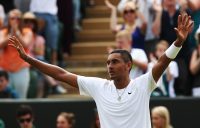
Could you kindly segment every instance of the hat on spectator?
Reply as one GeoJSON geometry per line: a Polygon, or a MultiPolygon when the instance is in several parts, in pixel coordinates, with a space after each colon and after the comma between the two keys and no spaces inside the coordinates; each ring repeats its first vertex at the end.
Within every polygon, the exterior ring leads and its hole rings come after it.
{"type": "Polygon", "coordinates": [[[25,19],[36,20],[36,16],[31,12],[27,12],[23,15],[23,19],[25,19]]]}

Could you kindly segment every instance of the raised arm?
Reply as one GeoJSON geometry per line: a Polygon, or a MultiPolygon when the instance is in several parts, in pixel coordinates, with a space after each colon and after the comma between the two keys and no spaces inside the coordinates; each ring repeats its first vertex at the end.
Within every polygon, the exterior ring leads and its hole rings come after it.
{"type": "Polygon", "coordinates": [[[111,4],[109,0],[105,0],[105,3],[107,7],[111,10],[110,24],[110,29],[114,32],[118,31],[117,30],[117,11],[116,7],[112,4],[111,4]]]}
{"type": "Polygon", "coordinates": [[[67,83],[72,86],[78,88],[77,79],[77,75],[71,73],[66,71],[63,69],[57,66],[45,63],[34,58],[26,54],[22,45],[20,41],[14,36],[10,37],[9,38],[9,45],[11,45],[17,49],[19,54],[20,54],[20,56],[24,61],[28,62],[28,63],[42,72],[56,79],[57,80],[67,83]]]}
{"type": "Polygon", "coordinates": [[[178,27],[173,29],[176,31],[177,38],[173,43],[159,59],[157,63],[154,66],[152,70],[152,74],[155,81],[157,82],[160,77],[165,70],[168,66],[172,59],[173,60],[175,58],[182,46],[184,41],[185,41],[188,35],[188,34],[191,30],[193,26],[193,21],[191,21],[191,17],[184,13],[185,14],[179,15],[178,20],[178,27]]]}

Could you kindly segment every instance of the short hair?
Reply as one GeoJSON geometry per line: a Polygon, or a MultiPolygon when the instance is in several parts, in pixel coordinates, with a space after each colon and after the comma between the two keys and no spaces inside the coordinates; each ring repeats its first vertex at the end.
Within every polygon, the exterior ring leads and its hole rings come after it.
{"type": "Polygon", "coordinates": [[[116,35],[116,39],[117,38],[123,37],[129,40],[130,41],[132,41],[131,33],[127,30],[123,30],[119,31],[116,35]]]}
{"type": "Polygon", "coordinates": [[[7,72],[3,70],[0,70],[0,77],[5,77],[6,80],[9,80],[9,77],[7,72]]]}
{"type": "Polygon", "coordinates": [[[73,113],[62,112],[57,116],[63,116],[68,122],[71,126],[71,128],[73,128],[75,124],[75,117],[73,113]]]}
{"type": "Polygon", "coordinates": [[[33,117],[33,111],[31,107],[32,106],[26,105],[21,105],[17,110],[16,114],[17,118],[18,118],[25,115],[30,114],[33,119],[34,115],[33,117]]]}
{"type": "Polygon", "coordinates": [[[133,62],[132,57],[128,51],[126,50],[120,49],[116,49],[114,50],[109,54],[118,53],[123,57],[121,58],[125,61],[124,62],[128,63],[126,62],[131,62],[132,63],[133,62]]]}
{"type": "Polygon", "coordinates": [[[161,40],[157,43],[156,48],[156,50],[158,46],[161,45],[166,47],[167,49],[169,46],[169,45],[167,41],[165,40],[161,40]]]}

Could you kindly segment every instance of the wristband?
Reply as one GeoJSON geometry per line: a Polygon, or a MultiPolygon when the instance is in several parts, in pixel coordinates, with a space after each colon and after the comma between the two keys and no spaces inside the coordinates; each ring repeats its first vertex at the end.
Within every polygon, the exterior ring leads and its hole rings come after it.
{"type": "Polygon", "coordinates": [[[182,47],[183,46],[179,47],[175,46],[174,43],[165,51],[166,56],[171,59],[174,59],[177,55],[181,49],[182,47]]]}

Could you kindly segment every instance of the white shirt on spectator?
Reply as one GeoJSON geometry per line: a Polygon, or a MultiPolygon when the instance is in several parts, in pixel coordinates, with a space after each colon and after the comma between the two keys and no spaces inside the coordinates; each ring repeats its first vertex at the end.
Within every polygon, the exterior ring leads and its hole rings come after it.
{"type": "MultiPolygon", "coordinates": [[[[170,75],[172,75],[173,78],[169,81],[168,80],[168,84],[169,88],[168,86],[169,91],[168,89],[169,93],[169,97],[176,97],[175,91],[174,88],[175,77],[176,79],[179,75],[178,66],[176,62],[175,61],[171,61],[168,67],[170,75]]],[[[162,91],[165,96],[167,93],[167,91],[164,86],[163,79],[162,80],[163,74],[158,81],[157,84],[157,85],[162,91]]],[[[154,65],[153,61],[152,63],[151,61],[148,65],[148,71],[151,71],[154,65]]],[[[166,73],[166,72],[167,71],[163,72],[166,73]]]]}
{"type": "Polygon", "coordinates": [[[57,15],[58,10],[57,5],[57,0],[31,0],[30,7],[30,11],[33,12],[42,13],[46,13],[54,15],[57,15]]]}
{"type": "MultiPolygon", "coordinates": [[[[133,48],[130,53],[132,57],[132,59],[133,59],[139,62],[143,62],[148,63],[148,60],[145,52],[144,51],[144,50],[136,48],[133,48]]],[[[143,73],[144,75],[144,71],[138,67],[134,65],[133,64],[130,74],[130,78],[134,79],[135,78],[142,75],[143,73]]]]}
{"type": "Polygon", "coordinates": [[[96,103],[99,115],[100,120],[101,128],[151,128],[149,105],[150,95],[152,91],[156,88],[156,84],[152,76],[152,72],[149,72],[133,80],[131,80],[127,87],[123,89],[118,89],[118,94],[116,88],[112,80],[103,79],[99,78],[91,77],[78,76],[78,80],[77,80],[79,88],[80,94],[83,95],[90,96],[93,98],[96,103]],[[121,102],[117,100],[120,94],[121,98],[121,102]]]}

